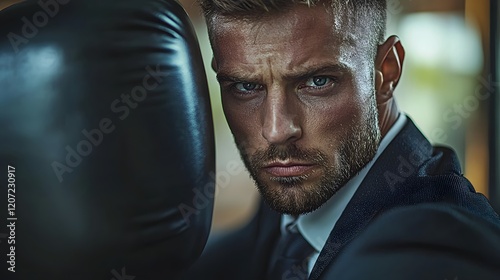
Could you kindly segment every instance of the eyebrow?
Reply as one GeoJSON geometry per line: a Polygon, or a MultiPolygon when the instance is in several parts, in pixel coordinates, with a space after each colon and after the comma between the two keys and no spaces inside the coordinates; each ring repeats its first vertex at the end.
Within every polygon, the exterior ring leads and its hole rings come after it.
{"type": "Polygon", "coordinates": [[[295,72],[297,73],[292,73],[284,75],[284,79],[289,80],[301,80],[309,78],[326,72],[347,73],[348,69],[347,65],[343,64],[327,64],[325,65],[321,65],[319,66],[315,65],[307,67],[298,71],[295,72]]]}
{"type": "MultiPolygon", "coordinates": [[[[288,74],[283,75],[285,80],[301,80],[305,79],[327,72],[333,72],[344,73],[348,72],[348,67],[344,64],[340,63],[340,64],[313,65],[306,67],[288,74]]],[[[256,75],[252,74],[248,75],[246,74],[247,72],[236,71],[236,72],[225,74],[227,73],[217,73],[217,79],[219,82],[256,82],[260,79],[256,75]]]]}
{"type": "MultiPolygon", "coordinates": [[[[224,82],[239,82],[252,80],[254,79],[249,79],[247,78],[243,79],[235,77],[239,74],[226,75],[228,74],[217,73],[216,78],[217,79],[219,83],[224,82]]],[[[243,76],[242,74],[241,76],[243,76]]]]}

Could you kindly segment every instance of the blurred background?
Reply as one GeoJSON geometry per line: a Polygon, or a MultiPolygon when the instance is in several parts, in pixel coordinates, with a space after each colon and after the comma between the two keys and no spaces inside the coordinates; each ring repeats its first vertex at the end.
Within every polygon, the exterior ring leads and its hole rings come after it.
{"type": "MultiPolygon", "coordinates": [[[[495,77],[490,63],[493,58],[490,54],[492,29],[490,24],[492,7],[489,0],[388,0],[388,35],[395,34],[400,37],[406,49],[406,60],[402,79],[396,91],[397,100],[401,108],[414,121],[433,144],[451,146],[456,150],[462,165],[465,175],[473,184],[477,190],[497,202],[495,190],[489,190],[496,175],[495,161],[500,157],[494,155],[495,149],[491,147],[493,128],[499,122],[494,120],[495,113],[488,109],[496,99],[494,91],[498,86],[499,78],[495,77]]],[[[213,223],[213,231],[218,232],[231,229],[242,225],[251,217],[255,210],[258,193],[241,161],[222,111],[219,88],[210,64],[212,55],[204,21],[195,0],[180,0],[192,20],[198,35],[209,81],[216,133],[217,169],[218,185],[213,223]]]]}

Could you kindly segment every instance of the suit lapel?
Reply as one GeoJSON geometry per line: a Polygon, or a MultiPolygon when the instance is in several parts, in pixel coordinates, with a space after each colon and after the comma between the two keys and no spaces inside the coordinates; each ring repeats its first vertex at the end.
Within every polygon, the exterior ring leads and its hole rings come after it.
{"type": "Polygon", "coordinates": [[[310,280],[320,279],[320,275],[327,266],[331,264],[343,247],[347,244],[361,232],[377,214],[380,210],[392,203],[395,190],[400,187],[407,178],[415,175],[418,171],[418,167],[430,158],[432,154],[432,147],[416,127],[412,121],[408,118],[406,125],[383,152],[372,167],[344,211],[331,233],[316,263],[310,276],[310,280]]]}

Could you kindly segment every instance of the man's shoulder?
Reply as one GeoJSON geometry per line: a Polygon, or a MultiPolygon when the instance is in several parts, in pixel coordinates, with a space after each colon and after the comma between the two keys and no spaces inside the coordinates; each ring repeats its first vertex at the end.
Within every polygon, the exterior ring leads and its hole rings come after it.
{"type": "Polygon", "coordinates": [[[414,174],[398,181],[387,193],[385,206],[384,209],[391,209],[396,207],[430,203],[443,203],[452,205],[470,213],[471,214],[495,224],[500,224],[500,220],[497,214],[491,206],[488,200],[483,194],[476,192],[472,184],[461,172],[460,166],[456,154],[451,149],[443,147],[435,147],[431,156],[426,159],[421,165],[415,167],[414,174]]]}
{"type": "MultiPolygon", "coordinates": [[[[386,149],[373,166],[359,190],[360,193],[370,193],[377,194],[382,201],[381,203],[383,209],[389,209],[400,206],[424,203],[447,203],[461,207],[477,215],[497,221],[498,217],[489,204],[488,200],[481,194],[477,193],[468,179],[463,176],[459,160],[453,149],[443,146],[433,146],[408,117],[407,123],[386,149]]],[[[357,203],[363,203],[363,199],[357,199],[357,203]]]]}
{"type": "Polygon", "coordinates": [[[429,203],[395,208],[378,217],[345,251],[340,254],[336,262],[324,273],[325,279],[364,279],[369,274],[371,279],[497,279],[500,275],[500,226],[488,222],[478,218],[459,206],[445,203],[429,203]],[[353,264],[357,265],[355,269],[351,269],[353,264]]]}
{"type": "Polygon", "coordinates": [[[495,224],[500,224],[500,219],[491,206],[488,200],[483,194],[476,192],[472,184],[462,173],[457,155],[451,148],[440,146],[432,147],[432,154],[424,161],[420,165],[415,167],[414,174],[404,179],[404,182],[393,189],[391,197],[393,204],[391,208],[406,205],[412,205],[426,203],[443,203],[458,207],[462,210],[467,211],[471,214],[495,224]]]}

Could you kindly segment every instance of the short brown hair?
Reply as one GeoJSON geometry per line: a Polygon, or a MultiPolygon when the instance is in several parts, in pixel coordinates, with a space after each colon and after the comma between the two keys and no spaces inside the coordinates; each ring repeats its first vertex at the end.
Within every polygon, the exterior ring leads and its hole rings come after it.
{"type": "Polygon", "coordinates": [[[376,54],[376,47],[384,41],[387,17],[386,12],[386,8],[387,4],[386,0],[198,0],[201,6],[208,25],[209,33],[212,33],[212,25],[214,17],[218,15],[235,18],[235,19],[242,18],[247,19],[258,18],[264,14],[269,13],[285,11],[297,4],[304,4],[310,6],[316,5],[320,2],[330,3],[331,10],[337,13],[346,13],[349,18],[366,22],[370,29],[368,34],[370,42],[376,54]]]}

